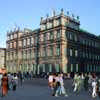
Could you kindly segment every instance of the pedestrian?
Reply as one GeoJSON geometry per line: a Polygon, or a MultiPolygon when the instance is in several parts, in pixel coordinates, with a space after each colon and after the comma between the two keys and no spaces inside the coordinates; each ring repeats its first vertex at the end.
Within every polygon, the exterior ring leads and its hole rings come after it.
{"type": "Polygon", "coordinates": [[[78,95],[81,89],[81,82],[82,84],[80,75],[78,75],[77,80],[77,93],[78,95]]]}
{"type": "Polygon", "coordinates": [[[54,76],[51,74],[50,73],[48,80],[48,85],[51,89],[52,88],[54,76]]]}
{"type": "Polygon", "coordinates": [[[73,92],[76,92],[78,88],[78,80],[77,76],[78,78],[77,74],[75,74],[73,83],[74,87],[73,92]]]}
{"type": "Polygon", "coordinates": [[[92,96],[94,99],[97,95],[96,92],[97,88],[97,84],[96,80],[93,80],[92,85],[92,96]]]}
{"type": "Polygon", "coordinates": [[[21,72],[18,73],[20,85],[22,86],[23,77],[21,72]]]}
{"type": "Polygon", "coordinates": [[[56,82],[56,91],[55,96],[58,97],[60,93],[61,89],[60,79],[57,73],[55,78],[56,82]]]}
{"type": "Polygon", "coordinates": [[[56,96],[55,95],[57,88],[57,84],[55,79],[53,77],[52,88],[52,96],[56,96]]]}
{"type": "Polygon", "coordinates": [[[60,85],[61,89],[60,90],[60,95],[64,95],[64,96],[68,97],[68,96],[64,87],[63,74],[59,74],[60,83],[61,87],[60,85]]]}
{"type": "Polygon", "coordinates": [[[79,94],[81,87],[81,80],[80,75],[75,74],[74,79],[74,88],[73,92],[77,92],[75,93],[79,94]]]}
{"type": "Polygon", "coordinates": [[[8,78],[6,72],[3,76],[2,81],[2,97],[7,95],[8,91],[8,78]]]}
{"type": "Polygon", "coordinates": [[[89,86],[88,82],[89,78],[87,74],[85,74],[84,85],[85,91],[89,90],[88,89],[88,84],[89,86]]]}
{"type": "Polygon", "coordinates": [[[15,91],[18,84],[18,78],[16,74],[14,74],[14,76],[12,80],[12,84],[13,86],[12,90],[15,91]]]}
{"type": "Polygon", "coordinates": [[[81,82],[80,85],[82,91],[84,88],[84,80],[85,78],[83,72],[80,77],[81,82]]]}
{"type": "Polygon", "coordinates": [[[12,84],[13,74],[9,73],[8,76],[8,90],[12,90],[12,84]]]}

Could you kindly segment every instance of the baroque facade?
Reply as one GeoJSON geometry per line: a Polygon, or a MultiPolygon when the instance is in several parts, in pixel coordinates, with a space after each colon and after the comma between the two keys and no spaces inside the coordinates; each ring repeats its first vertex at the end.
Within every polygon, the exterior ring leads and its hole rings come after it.
{"type": "Polygon", "coordinates": [[[6,66],[6,48],[0,48],[0,68],[5,68],[6,66]]]}
{"type": "Polygon", "coordinates": [[[75,20],[74,16],[70,17],[67,12],[67,15],[65,15],[63,9],[62,9],[60,14],[56,15],[54,10],[53,15],[54,16],[49,17],[47,14],[47,18],[43,19],[45,18],[41,17],[40,26],[41,27],[35,30],[25,29],[22,32],[20,29],[16,29],[15,31],[7,33],[7,42],[6,40],[7,48],[7,61],[6,59],[7,66],[7,70],[11,72],[22,71],[22,72],[27,71],[32,71],[35,73],[33,74],[44,72],[65,72],[63,73],[72,72],[100,72],[100,39],[99,37],[88,32],[80,28],[80,23],[79,18],[78,16],[75,20]]]}

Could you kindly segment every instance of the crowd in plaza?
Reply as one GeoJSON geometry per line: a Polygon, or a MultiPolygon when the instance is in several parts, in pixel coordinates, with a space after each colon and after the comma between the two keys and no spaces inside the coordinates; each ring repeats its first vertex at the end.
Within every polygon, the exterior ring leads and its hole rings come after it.
{"type": "MultiPolygon", "coordinates": [[[[94,98],[96,98],[98,96],[100,99],[100,77],[98,76],[94,73],[90,74],[90,73],[88,74],[76,73],[71,76],[70,74],[66,75],[68,79],[72,79],[73,80],[72,83],[73,93],[76,93],[76,95],[79,95],[81,91],[85,91],[94,98]]],[[[50,89],[52,90],[52,96],[56,96],[56,97],[60,96],[64,96],[68,97],[68,93],[67,93],[65,88],[64,86],[64,82],[63,80],[65,76],[63,74],[55,73],[57,74],[52,73],[54,74],[49,75],[48,81],[50,89]]]]}
{"type": "Polygon", "coordinates": [[[23,73],[19,71],[20,72],[14,73],[9,73],[11,72],[5,73],[0,73],[0,96],[3,97],[7,95],[8,93],[8,91],[16,91],[16,89],[18,86],[22,86],[23,82],[26,80],[32,80],[34,76],[34,79],[36,77],[37,79],[38,75],[37,74],[37,78],[36,75],[34,75],[32,71],[28,72],[23,72],[23,73]]]}
{"type": "Polygon", "coordinates": [[[59,96],[64,96],[68,97],[69,95],[69,94],[66,88],[65,87],[64,81],[65,79],[72,80],[72,84],[71,84],[73,91],[72,93],[74,93],[79,96],[81,91],[85,91],[94,98],[96,98],[98,96],[100,99],[100,76],[95,74],[96,73],[87,73],[89,74],[78,73],[70,74],[72,73],[67,74],[61,73],[41,73],[38,75],[34,75],[33,72],[22,72],[24,73],[19,72],[17,73],[10,73],[0,74],[0,93],[1,97],[3,97],[7,95],[8,91],[16,91],[16,90],[18,86],[22,86],[23,82],[26,80],[33,80],[35,78],[39,78],[48,79],[48,84],[50,92],[51,90],[51,95],[54,96],[58,97],[59,96]]]}
{"type": "Polygon", "coordinates": [[[10,90],[15,91],[18,85],[21,85],[22,87],[22,81],[23,77],[22,79],[22,73],[20,72],[16,73],[3,73],[5,74],[0,73],[0,96],[3,97],[7,95],[9,90],[10,91],[12,91],[10,90]]]}

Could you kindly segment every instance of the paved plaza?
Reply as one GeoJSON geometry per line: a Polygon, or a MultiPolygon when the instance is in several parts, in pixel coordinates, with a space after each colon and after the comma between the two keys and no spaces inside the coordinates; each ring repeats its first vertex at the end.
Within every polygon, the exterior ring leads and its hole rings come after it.
{"type": "Polygon", "coordinates": [[[18,86],[17,90],[13,92],[14,91],[9,91],[8,95],[6,97],[0,98],[0,100],[99,100],[98,98],[92,99],[90,95],[84,91],[83,91],[78,95],[76,95],[76,94],[72,92],[72,81],[70,80],[66,80],[65,82],[65,86],[67,90],[69,96],[67,97],[57,97],[51,96],[51,93],[49,87],[48,89],[48,84],[47,80],[41,79],[34,79],[30,81],[30,80],[24,82],[22,87],[20,86],[18,86]]]}

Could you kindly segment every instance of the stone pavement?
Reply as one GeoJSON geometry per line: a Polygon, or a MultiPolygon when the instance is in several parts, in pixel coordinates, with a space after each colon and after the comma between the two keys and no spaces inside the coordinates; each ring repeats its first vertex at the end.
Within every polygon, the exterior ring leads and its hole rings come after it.
{"type": "Polygon", "coordinates": [[[70,96],[66,97],[55,97],[51,96],[50,90],[49,89],[47,85],[48,85],[48,84],[47,80],[39,79],[35,79],[31,81],[26,81],[24,82],[22,87],[20,86],[18,87],[16,91],[12,92],[14,91],[9,91],[8,95],[6,97],[0,98],[0,100],[100,100],[100,99],[96,98],[97,99],[92,99],[91,96],[87,95],[89,94],[87,93],[84,91],[83,91],[78,95],[77,95],[73,93],[72,92],[72,88],[71,84],[72,86],[71,82],[72,84],[71,80],[66,80],[65,83],[65,87],[67,88],[68,94],[70,96]]]}

